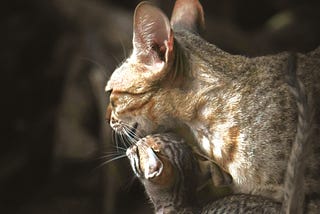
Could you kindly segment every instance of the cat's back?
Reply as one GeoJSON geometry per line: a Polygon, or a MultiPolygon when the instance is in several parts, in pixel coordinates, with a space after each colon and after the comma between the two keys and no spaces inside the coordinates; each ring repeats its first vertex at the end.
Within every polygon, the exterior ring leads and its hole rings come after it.
{"type": "Polygon", "coordinates": [[[320,179],[319,181],[320,173],[320,115],[320,46],[314,50],[308,53],[304,54],[299,54],[297,64],[297,72],[298,76],[302,81],[306,89],[306,93],[310,98],[312,107],[313,115],[310,138],[311,148],[310,154],[307,158],[308,163],[306,167],[306,171],[305,176],[307,181],[306,183],[306,187],[309,191],[307,192],[313,192],[319,199],[320,195],[320,179]]]}

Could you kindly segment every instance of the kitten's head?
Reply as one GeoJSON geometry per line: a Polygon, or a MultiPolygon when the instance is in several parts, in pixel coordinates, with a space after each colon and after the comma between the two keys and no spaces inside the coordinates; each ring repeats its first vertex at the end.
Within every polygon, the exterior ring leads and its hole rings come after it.
{"type": "MultiPolygon", "coordinates": [[[[179,86],[174,70],[177,46],[169,20],[162,11],[146,2],[142,2],[137,7],[134,14],[133,41],[133,51],[130,57],[119,67],[115,70],[107,84],[106,91],[110,91],[110,103],[107,113],[107,118],[110,122],[111,127],[117,132],[124,133],[134,127],[137,128],[140,137],[148,133],[152,133],[162,125],[168,127],[172,122],[166,106],[166,90],[179,86]]],[[[193,25],[192,20],[185,21],[185,16],[190,10],[186,9],[185,4],[181,4],[181,0],[179,4],[175,8],[172,26],[186,28],[192,30],[193,25]]],[[[192,4],[199,1],[184,1],[192,4]]]]}
{"type": "Polygon", "coordinates": [[[139,140],[136,145],[134,145],[127,149],[127,156],[129,159],[133,170],[136,175],[145,185],[148,192],[150,187],[154,189],[177,189],[172,186],[182,188],[181,191],[187,191],[198,185],[198,174],[200,173],[198,163],[193,154],[191,149],[184,140],[171,133],[165,133],[161,134],[149,135],[139,140]]]}

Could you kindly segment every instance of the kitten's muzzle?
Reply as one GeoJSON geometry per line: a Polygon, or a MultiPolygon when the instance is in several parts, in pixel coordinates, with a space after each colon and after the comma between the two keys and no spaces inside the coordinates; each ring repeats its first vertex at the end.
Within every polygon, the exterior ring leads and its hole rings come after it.
{"type": "Polygon", "coordinates": [[[140,164],[140,160],[138,147],[135,144],[127,149],[126,154],[130,162],[132,169],[136,175],[139,178],[143,176],[142,169],[141,171],[140,164]]]}
{"type": "Polygon", "coordinates": [[[150,147],[146,147],[144,144],[139,141],[136,146],[134,145],[127,149],[126,154],[130,161],[131,166],[134,172],[139,178],[143,178],[148,180],[160,176],[163,170],[163,165],[162,161],[158,158],[155,152],[150,147]]]}
{"type": "Polygon", "coordinates": [[[151,179],[155,177],[157,177],[162,174],[163,169],[163,165],[162,161],[158,158],[154,151],[150,148],[150,147],[146,149],[146,151],[149,157],[147,163],[145,167],[145,170],[144,175],[146,179],[151,179]]]}

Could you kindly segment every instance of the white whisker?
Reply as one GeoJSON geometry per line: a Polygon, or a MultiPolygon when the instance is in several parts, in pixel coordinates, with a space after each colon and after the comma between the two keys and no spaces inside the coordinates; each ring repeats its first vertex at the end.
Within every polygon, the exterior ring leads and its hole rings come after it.
{"type": "Polygon", "coordinates": [[[125,126],[131,130],[133,130],[134,128],[135,132],[135,136],[137,136],[137,138],[140,138],[145,136],[145,134],[141,132],[142,131],[135,128],[135,127],[123,121],[122,122],[124,125],[125,126]]]}
{"type": "Polygon", "coordinates": [[[127,139],[130,145],[134,145],[137,141],[136,137],[134,136],[132,131],[126,127],[124,129],[124,134],[128,137],[125,139],[127,139]]]}
{"type": "MultiPolygon", "coordinates": [[[[113,129],[112,131],[112,139],[116,145],[116,148],[119,148],[117,137],[116,135],[117,135],[115,131],[113,129]]],[[[118,149],[117,150],[118,152],[118,149]]]]}
{"type": "Polygon", "coordinates": [[[103,167],[102,166],[107,164],[113,161],[126,157],[126,154],[124,154],[119,156],[118,156],[106,161],[99,166],[99,167],[103,167]]]}
{"type": "Polygon", "coordinates": [[[115,148],[118,150],[126,151],[128,149],[123,147],[117,146],[112,147],[115,148]]]}
{"type": "Polygon", "coordinates": [[[128,145],[127,142],[125,139],[125,137],[123,133],[121,133],[120,136],[121,141],[123,145],[127,148],[130,147],[130,142],[128,145]]]}

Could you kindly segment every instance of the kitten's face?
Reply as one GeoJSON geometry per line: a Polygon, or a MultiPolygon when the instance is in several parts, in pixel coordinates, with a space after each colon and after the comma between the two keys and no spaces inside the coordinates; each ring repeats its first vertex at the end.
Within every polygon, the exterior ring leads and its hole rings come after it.
{"type": "Polygon", "coordinates": [[[166,150],[164,149],[167,142],[164,142],[161,137],[155,137],[150,135],[146,137],[139,140],[136,145],[134,145],[127,149],[126,154],[130,161],[131,166],[134,172],[139,179],[143,182],[150,182],[158,186],[167,187],[173,183],[175,175],[174,174],[174,170],[175,164],[172,160],[171,154],[168,154],[166,150]]]}
{"type": "Polygon", "coordinates": [[[133,51],[131,57],[126,60],[120,67],[115,70],[107,84],[106,91],[110,91],[110,103],[107,113],[107,118],[110,122],[111,127],[116,131],[120,133],[126,134],[136,128],[138,136],[142,137],[149,133],[151,133],[161,125],[166,123],[165,118],[168,118],[160,100],[164,100],[161,91],[161,84],[170,64],[171,56],[173,52],[173,35],[171,30],[169,21],[165,15],[156,8],[142,2],[137,8],[135,12],[134,22],[133,51]]]}
{"type": "Polygon", "coordinates": [[[150,182],[158,186],[164,187],[168,187],[172,185],[177,177],[178,176],[182,176],[186,173],[190,174],[188,170],[195,170],[196,168],[192,166],[192,161],[196,161],[192,157],[192,153],[185,143],[185,142],[173,135],[169,134],[157,134],[155,135],[149,135],[141,139],[134,145],[127,149],[126,154],[130,161],[131,166],[134,172],[138,178],[144,182],[150,182]]]}

